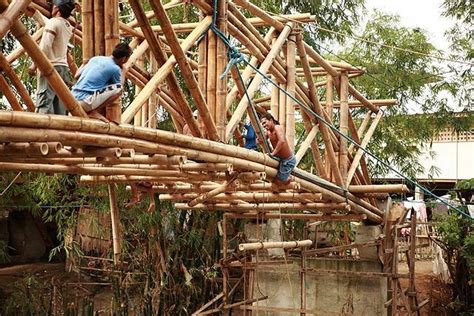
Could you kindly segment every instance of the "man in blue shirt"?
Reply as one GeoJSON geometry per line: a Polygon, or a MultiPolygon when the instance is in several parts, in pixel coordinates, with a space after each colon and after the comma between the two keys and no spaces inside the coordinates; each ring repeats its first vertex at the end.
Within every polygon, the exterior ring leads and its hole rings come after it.
{"type": "Polygon", "coordinates": [[[126,43],[120,43],[114,49],[112,56],[98,56],[91,58],[87,64],[82,66],[77,72],[75,77],[80,79],[76,83],[72,88],[72,93],[76,99],[86,112],[90,118],[93,118],[108,122],[106,118],[98,112],[102,108],[118,99],[121,95],[122,89],[122,83],[121,72],[123,64],[125,64],[131,55],[131,49],[126,43]]]}
{"type": "Polygon", "coordinates": [[[246,129],[246,133],[244,134],[245,140],[245,145],[244,147],[251,150],[257,150],[257,137],[255,131],[253,127],[250,123],[248,123],[244,125],[244,129],[246,129]]]}

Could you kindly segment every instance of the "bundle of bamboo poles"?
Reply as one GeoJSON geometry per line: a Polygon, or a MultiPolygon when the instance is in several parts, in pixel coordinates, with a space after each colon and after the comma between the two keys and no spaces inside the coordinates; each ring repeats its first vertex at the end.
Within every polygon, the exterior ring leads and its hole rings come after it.
{"type": "MultiPolygon", "coordinates": [[[[149,179],[158,184],[171,184],[179,181],[184,184],[198,185],[204,181],[214,181],[215,185],[207,185],[202,194],[216,189],[221,181],[228,181],[232,176],[229,170],[240,170],[240,182],[235,185],[243,189],[225,198],[219,195],[228,191],[227,189],[213,196],[210,204],[198,204],[188,208],[206,209],[227,207],[239,211],[246,211],[254,209],[277,209],[281,202],[280,208],[299,210],[309,209],[338,210],[366,215],[369,221],[381,222],[382,212],[363,198],[359,198],[354,194],[331,189],[330,183],[310,174],[305,174],[304,178],[292,177],[293,181],[299,185],[292,185],[300,191],[294,194],[299,196],[303,202],[285,204],[293,193],[272,194],[272,203],[234,205],[220,205],[214,202],[222,201],[265,200],[265,196],[253,195],[252,190],[260,182],[262,188],[266,188],[265,175],[272,179],[276,174],[277,162],[260,153],[233,146],[175,133],[125,125],[120,126],[87,119],[49,115],[30,114],[22,112],[1,112],[0,117],[0,142],[24,143],[58,142],[65,146],[94,146],[106,149],[119,145],[123,148],[132,149],[136,154],[133,158],[117,157],[117,153],[112,153],[105,157],[94,162],[77,160],[77,166],[59,161],[49,160],[55,164],[47,165],[43,163],[44,156],[36,156],[28,157],[30,163],[18,163],[4,162],[0,163],[0,170],[21,170],[75,173],[96,176],[110,176],[108,182],[114,182],[112,175],[130,177],[134,177],[135,181],[149,179]],[[163,163],[172,158],[163,155],[172,155],[185,156],[182,160],[190,163],[188,168],[185,164],[178,166],[173,170],[163,163]],[[208,163],[191,163],[194,159],[204,160],[208,163]],[[147,158],[142,154],[153,154],[158,156],[147,158]],[[322,197],[324,203],[316,203],[322,197]],[[225,171],[221,176],[218,170],[225,171]],[[249,170],[255,173],[247,175],[249,170]],[[104,164],[114,165],[109,168],[104,164]],[[136,156],[137,162],[132,163],[136,156]]],[[[376,193],[406,189],[401,187],[356,186],[351,189],[358,193],[376,193]]],[[[199,196],[189,196],[187,200],[196,200],[199,196]]],[[[228,189],[233,190],[230,184],[228,189]]]]}

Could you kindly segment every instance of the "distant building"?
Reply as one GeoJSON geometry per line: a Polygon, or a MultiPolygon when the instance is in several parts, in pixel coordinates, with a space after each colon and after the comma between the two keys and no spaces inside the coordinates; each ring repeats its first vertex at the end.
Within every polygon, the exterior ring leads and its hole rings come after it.
{"type": "MultiPolygon", "coordinates": [[[[458,134],[451,128],[448,128],[439,133],[433,140],[431,144],[425,144],[422,149],[422,154],[419,161],[425,171],[417,176],[417,181],[424,186],[432,190],[438,195],[444,195],[455,186],[457,181],[467,179],[474,178],[474,126],[470,131],[462,132],[458,134]]],[[[401,178],[392,173],[382,179],[377,179],[378,181],[403,182],[401,178]]],[[[422,196],[417,196],[416,199],[422,199],[422,196]]]]}

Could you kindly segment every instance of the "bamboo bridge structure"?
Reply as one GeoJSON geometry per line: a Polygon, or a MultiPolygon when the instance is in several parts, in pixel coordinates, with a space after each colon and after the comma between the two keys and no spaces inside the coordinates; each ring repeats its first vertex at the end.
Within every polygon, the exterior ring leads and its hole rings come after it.
{"type": "MultiPolygon", "coordinates": [[[[105,114],[111,123],[89,119],[38,45],[43,29],[40,20],[35,32],[30,36],[21,18],[28,5],[50,18],[51,3],[45,0],[0,0],[0,38],[10,32],[20,44],[8,55],[0,54],[0,89],[11,108],[0,112],[0,171],[18,171],[79,174],[81,183],[92,185],[102,183],[109,185],[112,218],[119,221],[114,184],[148,182],[161,200],[173,201],[176,209],[226,212],[248,218],[259,215],[270,217],[277,212],[287,218],[328,221],[362,221],[372,224],[382,224],[385,214],[377,203],[377,198],[409,190],[403,185],[377,185],[372,183],[365,151],[383,115],[382,107],[398,104],[396,100],[368,100],[349,80],[364,75],[364,71],[348,63],[326,59],[303,40],[304,23],[316,22],[311,14],[271,15],[247,0],[217,1],[217,7],[205,0],[173,0],[165,4],[157,0],[149,1],[150,11],[145,10],[141,0],[128,0],[129,12],[123,12],[122,0],[82,0],[79,21],[69,19],[74,26],[72,44],[82,47],[82,63],[97,55],[110,55],[118,41],[128,41],[134,52],[122,70],[128,84],[135,87],[135,95],[128,104],[115,103],[106,107],[105,114]],[[256,131],[262,130],[256,114],[268,111],[280,122],[299,165],[308,154],[312,172],[296,168],[288,185],[277,187],[273,182],[279,162],[264,153],[243,148],[240,124],[247,116],[256,131]],[[66,106],[70,116],[35,114],[34,102],[15,70],[16,60],[25,54],[30,57],[66,106]],[[200,15],[199,21],[172,23],[167,12],[183,4],[200,15]],[[246,61],[228,69],[229,48],[222,38],[223,34],[246,61]],[[173,132],[156,128],[161,117],[171,117],[173,132]],[[296,122],[303,122],[304,130],[302,142],[296,138],[296,122]],[[193,136],[182,134],[186,124],[193,136]],[[356,118],[353,111],[366,113],[356,118]],[[199,115],[197,119],[192,114],[196,109],[199,115]],[[276,85],[269,84],[269,77],[276,85]]],[[[79,67],[69,55],[69,66],[73,73],[79,67]]]]}

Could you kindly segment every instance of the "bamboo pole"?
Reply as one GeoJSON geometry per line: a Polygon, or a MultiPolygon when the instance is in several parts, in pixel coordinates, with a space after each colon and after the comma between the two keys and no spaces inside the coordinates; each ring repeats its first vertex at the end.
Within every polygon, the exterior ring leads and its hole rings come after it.
{"type": "Polygon", "coordinates": [[[211,210],[234,211],[259,211],[290,210],[311,210],[330,213],[336,211],[342,211],[347,209],[347,203],[276,203],[250,204],[215,203],[217,204],[198,204],[192,207],[185,203],[175,203],[175,208],[185,210],[198,210],[202,209],[211,210]]]}
{"type": "MultiPolygon", "coordinates": [[[[310,145],[317,172],[323,179],[329,179],[328,175],[325,169],[322,159],[321,153],[319,149],[319,145],[316,136],[311,143],[310,141],[310,145]]],[[[309,135],[314,127],[312,122],[309,117],[305,112],[302,112],[301,115],[303,120],[303,124],[306,132],[309,135]]]]}
{"type": "Polygon", "coordinates": [[[94,55],[105,55],[105,34],[104,29],[105,31],[104,16],[105,14],[104,9],[105,5],[104,4],[104,0],[93,0],[94,2],[93,6],[94,12],[94,55]]]}
{"type": "Polygon", "coordinates": [[[112,235],[113,246],[114,260],[114,266],[118,266],[120,264],[121,250],[121,241],[120,222],[119,211],[117,203],[116,186],[115,184],[108,184],[109,200],[109,204],[111,217],[112,235]]]}
{"type": "Polygon", "coordinates": [[[313,126],[313,127],[306,137],[302,144],[301,144],[299,149],[295,156],[296,156],[296,165],[298,165],[301,160],[308,149],[315,138],[317,134],[318,130],[318,126],[313,126]]]}
{"type": "Polygon", "coordinates": [[[224,184],[204,194],[197,197],[188,203],[189,206],[192,207],[204,202],[210,200],[217,195],[226,191],[228,186],[232,183],[233,179],[224,184]]]}
{"type": "Polygon", "coordinates": [[[356,214],[306,214],[284,213],[252,213],[231,213],[227,214],[228,218],[232,219],[236,218],[243,219],[255,219],[258,215],[258,218],[263,220],[270,219],[290,219],[294,220],[317,221],[336,221],[340,222],[351,221],[362,221],[366,219],[366,215],[356,214]]]}
{"type": "Polygon", "coordinates": [[[365,149],[370,141],[375,130],[379,122],[382,117],[383,113],[382,111],[379,111],[373,121],[370,127],[364,137],[362,142],[358,148],[357,152],[353,159],[352,163],[350,167],[347,175],[346,186],[349,186],[361,159],[363,158],[364,153],[363,149],[365,149]]]}
{"type": "Polygon", "coordinates": [[[285,123],[286,131],[286,137],[288,141],[290,147],[294,152],[295,142],[295,111],[293,98],[295,97],[296,93],[295,59],[296,51],[296,36],[293,34],[288,37],[286,54],[287,60],[286,62],[287,66],[287,85],[286,89],[288,94],[286,97],[286,118],[285,116],[286,124],[285,123]]]}
{"type": "MultiPolygon", "coordinates": [[[[211,140],[219,140],[219,138],[215,123],[211,115],[201,90],[200,90],[198,82],[192,73],[192,69],[187,61],[185,53],[181,47],[171,25],[172,25],[160,1],[152,0],[150,4],[162,27],[164,34],[181,70],[185,82],[188,88],[190,93],[194,100],[199,111],[199,117],[202,119],[207,130],[208,135],[211,140]]],[[[210,77],[208,81],[211,81],[210,77]]]]}
{"type": "Polygon", "coordinates": [[[349,130],[348,126],[349,116],[350,115],[348,105],[348,78],[346,72],[341,72],[340,97],[341,101],[340,114],[340,125],[339,129],[341,134],[339,144],[340,142],[339,159],[340,167],[343,183],[347,188],[348,170],[349,166],[348,165],[349,161],[348,154],[348,142],[346,138],[349,134],[349,130]]]}
{"type": "MultiPolygon", "coordinates": [[[[222,80],[220,77],[226,68],[227,62],[227,48],[224,42],[218,39],[217,42],[217,52],[216,57],[217,61],[216,70],[217,81],[216,90],[216,107],[215,120],[218,139],[225,139],[225,126],[227,115],[226,101],[227,91],[227,83],[228,79],[226,75],[222,80]]],[[[225,36],[227,33],[227,11],[228,1],[218,1],[217,16],[217,26],[225,36]]]]}
{"type": "Polygon", "coordinates": [[[82,16],[83,36],[82,51],[83,55],[82,60],[83,64],[86,64],[94,55],[94,45],[95,41],[94,36],[94,0],[82,0],[82,16]]]}
{"type": "Polygon", "coordinates": [[[0,16],[0,38],[3,38],[7,33],[13,26],[15,21],[18,20],[21,14],[26,8],[29,5],[30,1],[26,0],[17,0],[10,4],[5,1],[2,9],[0,9],[2,13],[0,16]]]}
{"type": "MultiPolygon", "coordinates": [[[[229,188],[227,184],[219,186],[212,190],[205,193],[207,194],[212,192],[213,196],[212,196],[204,201],[222,202],[225,201],[240,200],[250,202],[304,202],[309,203],[317,201],[321,202],[322,195],[318,193],[281,193],[259,192],[232,192],[233,188],[229,188]],[[220,190],[223,191],[213,195],[216,190],[220,190]]],[[[199,193],[192,193],[194,189],[188,189],[186,193],[179,193],[160,194],[160,200],[167,201],[192,201],[204,195],[199,195],[199,193]]],[[[187,204],[190,206],[194,206],[200,203],[193,203],[194,205],[187,204]]]]}
{"type": "Polygon", "coordinates": [[[312,241],[310,240],[303,240],[299,241],[277,242],[267,242],[247,243],[239,244],[238,249],[239,247],[239,251],[257,250],[262,249],[283,248],[283,249],[294,248],[303,248],[308,247],[312,245],[312,241]]]}
{"type": "Polygon", "coordinates": [[[406,185],[400,184],[389,184],[387,185],[350,185],[347,189],[352,193],[356,193],[354,194],[361,193],[409,193],[410,191],[406,185]]]}
{"type": "Polygon", "coordinates": [[[41,142],[39,143],[33,142],[29,143],[9,143],[5,145],[0,145],[0,153],[5,156],[13,155],[17,154],[23,155],[27,157],[38,156],[46,156],[49,151],[49,147],[47,143],[41,142]]]}
{"type": "Polygon", "coordinates": [[[216,107],[216,88],[217,74],[216,72],[217,68],[216,59],[217,41],[217,37],[215,33],[210,29],[207,34],[207,83],[206,98],[208,107],[211,117],[215,119],[216,107]]]}
{"type": "Polygon", "coordinates": [[[3,71],[7,76],[15,87],[17,92],[25,105],[28,111],[33,112],[35,111],[35,105],[28,92],[25,87],[4,55],[0,52],[0,72],[3,71]]]}
{"type": "MultiPolygon", "coordinates": [[[[292,29],[294,24],[288,23],[285,27],[284,31],[282,31],[271,50],[265,59],[265,61],[260,65],[259,70],[262,74],[266,74],[271,64],[274,60],[292,29]]],[[[248,102],[247,98],[242,98],[227,125],[226,130],[226,140],[229,140],[230,136],[233,132],[237,126],[244,112],[248,106],[248,102]]],[[[258,87],[263,80],[263,76],[259,73],[252,81],[247,90],[248,95],[252,98],[258,87]]]]}
{"type": "MultiPolygon", "coordinates": [[[[367,100],[371,103],[377,106],[391,106],[398,105],[399,103],[397,99],[374,99],[370,100],[367,100]]],[[[364,104],[357,100],[349,100],[348,104],[350,108],[357,108],[365,106],[364,104]]],[[[339,108],[340,106],[340,101],[333,101],[333,108],[339,108]]],[[[326,106],[326,102],[321,102],[321,105],[326,106]]]]}
{"type": "MultiPolygon", "coordinates": [[[[12,35],[15,36],[28,53],[57,94],[59,98],[73,115],[84,117],[88,117],[84,111],[75,100],[68,88],[59,75],[51,63],[30,36],[25,26],[18,20],[13,23],[11,30],[12,35]]],[[[0,12],[3,12],[8,6],[7,0],[0,0],[0,12]]]]}
{"type": "MultiPolygon", "coordinates": [[[[25,51],[24,49],[21,45],[15,49],[7,56],[6,56],[8,63],[9,64],[13,64],[13,62],[17,60],[25,51]]],[[[44,27],[42,27],[35,31],[31,37],[36,42],[38,42],[42,35],[44,30],[44,27]]]]}
{"type": "MultiPolygon", "coordinates": [[[[104,9],[104,29],[103,27],[104,35],[104,49],[105,55],[111,55],[115,47],[119,42],[118,10],[118,0],[105,0],[103,9],[104,9]]],[[[107,119],[118,124],[122,123],[121,122],[121,101],[122,100],[118,99],[115,101],[107,104],[105,110],[106,115],[105,115],[107,119]]]]}
{"type": "Polygon", "coordinates": [[[17,99],[14,93],[11,89],[9,84],[6,80],[3,75],[0,75],[0,90],[3,94],[7,100],[14,111],[23,111],[23,109],[17,99]]]}

